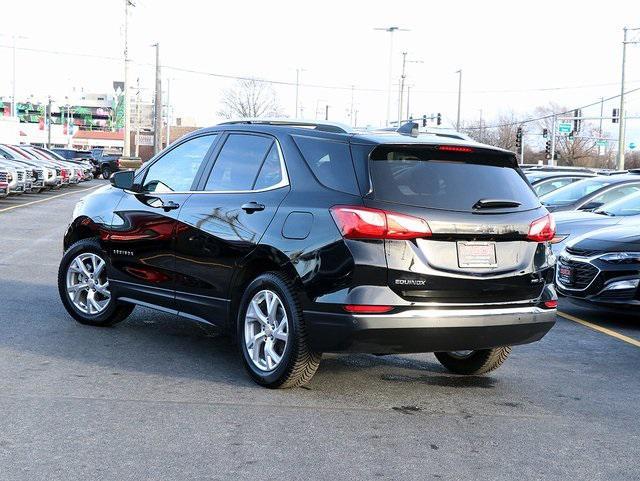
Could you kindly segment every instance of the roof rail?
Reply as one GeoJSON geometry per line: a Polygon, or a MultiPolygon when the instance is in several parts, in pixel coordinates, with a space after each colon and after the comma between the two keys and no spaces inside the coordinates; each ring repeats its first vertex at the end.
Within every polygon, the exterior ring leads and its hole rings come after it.
{"type": "Polygon", "coordinates": [[[296,127],[311,128],[321,131],[337,133],[353,133],[353,130],[349,126],[340,123],[325,121],[317,121],[305,120],[269,118],[246,118],[221,122],[219,125],[250,124],[255,124],[296,127]]]}

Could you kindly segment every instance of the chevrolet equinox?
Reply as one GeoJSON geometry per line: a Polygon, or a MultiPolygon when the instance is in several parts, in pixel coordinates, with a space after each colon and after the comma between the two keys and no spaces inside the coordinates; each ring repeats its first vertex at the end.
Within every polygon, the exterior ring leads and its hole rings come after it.
{"type": "Polygon", "coordinates": [[[450,372],[466,375],[486,373],[504,362],[513,345],[535,342],[546,334],[555,322],[554,258],[549,246],[556,229],[552,218],[538,200],[520,169],[513,153],[468,140],[458,134],[418,133],[417,124],[408,123],[397,130],[357,131],[337,124],[243,119],[196,131],[179,140],[135,171],[115,172],[107,185],[79,201],[66,234],[58,279],[60,297],[69,314],[82,324],[109,326],[124,320],[138,304],[220,328],[236,338],[244,368],[257,383],[269,387],[295,387],[310,381],[324,352],[361,352],[378,354],[432,352],[450,372]]]}

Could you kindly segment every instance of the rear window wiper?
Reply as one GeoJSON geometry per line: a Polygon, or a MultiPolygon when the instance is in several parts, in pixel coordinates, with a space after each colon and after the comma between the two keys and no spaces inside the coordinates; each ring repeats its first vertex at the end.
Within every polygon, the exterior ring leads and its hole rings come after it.
{"type": "Polygon", "coordinates": [[[504,199],[480,199],[473,205],[473,209],[491,209],[502,208],[519,207],[522,203],[514,200],[504,199]]]}

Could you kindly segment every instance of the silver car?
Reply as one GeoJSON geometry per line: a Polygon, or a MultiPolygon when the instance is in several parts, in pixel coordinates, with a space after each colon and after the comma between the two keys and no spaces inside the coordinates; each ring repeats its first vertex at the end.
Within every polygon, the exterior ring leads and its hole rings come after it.
{"type": "Polygon", "coordinates": [[[556,221],[556,237],[559,241],[551,246],[555,254],[559,253],[566,243],[586,233],[608,227],[627,225],[636,225],[640,232],[640,192],[635,192],[618,200],[605,204],[592,212],[580,211],[568,211],[558,212],[553,214],[556,221]]]}

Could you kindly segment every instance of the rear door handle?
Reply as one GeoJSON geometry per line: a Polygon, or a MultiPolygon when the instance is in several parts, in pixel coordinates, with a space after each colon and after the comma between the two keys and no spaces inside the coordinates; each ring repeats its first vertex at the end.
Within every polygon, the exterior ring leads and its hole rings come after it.
{"type": "Polygon", "coordinates": [[[181,206],[180,205],[172,201],[167,201],[162,204],[162,207],[165,212],[169,212],[168,211],[177,209],[181,206]]]}
{"type": "Polygon", "coordinates": [[[260,204],[256,202],[249,202],[249,203],[242,204],[241,209],[245,210],[248,213],[252,213],[257,211],[261,211],[265,209],[265,205],[264,204],[260,204]]]}

